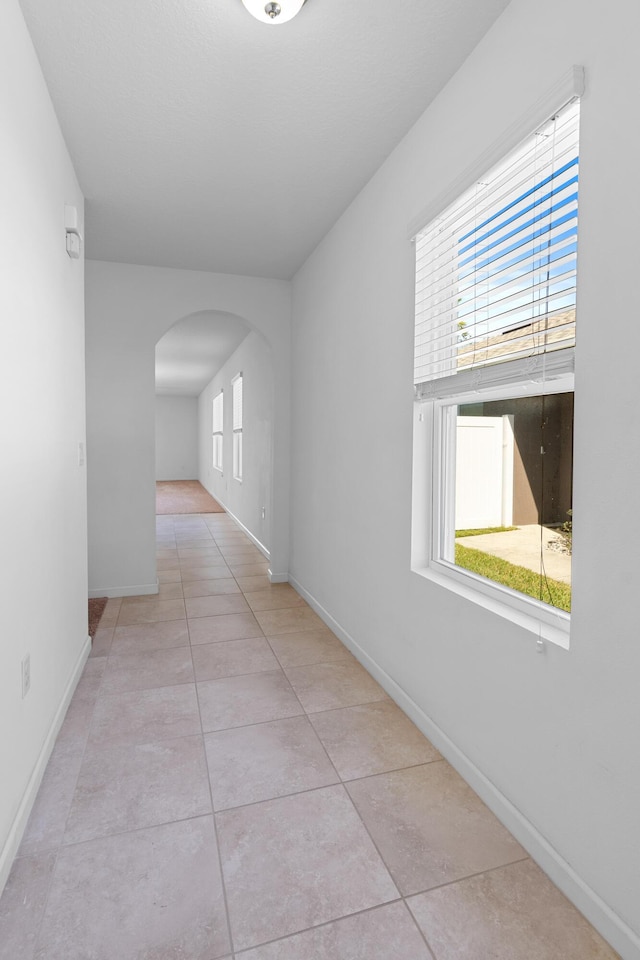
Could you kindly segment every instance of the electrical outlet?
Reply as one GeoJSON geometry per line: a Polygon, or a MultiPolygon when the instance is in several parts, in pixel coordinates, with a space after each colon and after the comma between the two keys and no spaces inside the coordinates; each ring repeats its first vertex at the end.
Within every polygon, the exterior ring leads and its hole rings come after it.
{"type": "Polygon", "coordinates": [[[30,689],[31,682],[30,659],[30,654],[26,654],[21,663],[22,671],[22,698],[25,698],[30,689]]]}
{"type": "Polygon", "coordinates": [[[265,519],[266,515],[266,507],[262,507],[261,513],[262,517],[262,519],[265,519]]]}

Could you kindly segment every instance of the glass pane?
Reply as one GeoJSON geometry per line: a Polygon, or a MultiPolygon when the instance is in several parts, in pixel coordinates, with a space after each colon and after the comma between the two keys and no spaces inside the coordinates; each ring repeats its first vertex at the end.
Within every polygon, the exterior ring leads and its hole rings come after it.
{"type": "Polygon", "coordinates": [[[557,608],[569,611],[571,604],[571,553],[573,422],[573,392],[543,396],[523,397],[462,405],[457,408],[455,472],[455,564],[557,608]]]}
{"type": "Polygon", "coordinates": [[[233,471],[235,479],[242,480],[243,478],[243,467],[242,444],[243,431],[236,431],[233,435],[233,447],[234,467],[233,471]]]}

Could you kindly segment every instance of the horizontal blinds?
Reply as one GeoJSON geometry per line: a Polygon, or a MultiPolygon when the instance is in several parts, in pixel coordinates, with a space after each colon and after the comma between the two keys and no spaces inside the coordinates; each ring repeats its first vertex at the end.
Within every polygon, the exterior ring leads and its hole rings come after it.
{"type": "Polygon", "coordinates": [[[419,384],[477,367],[525,358],[573,346],[575,338],[576,269],[577,247],[579,103],[575,102],[566,107],[416,236],[416,317],[414,383],[419,384]]]}
{"type": "Polygon", "coordinates": [[[417,400],[427,400],[450,399],[489,388],[514,387],[523,383],[539,383],[547,386],[574,373],[575,351],[571,349],[549,352],[501,363],[460,370],[455,376],[436,378],[417,385],[416,390],[417,400]]]}
{"type": "Polygon", "coordinates": [[[224,417],[223,414],[223,392],[221,391],[213,400],[213,422],[212,433],[223,433],[223,428],[224,417]]]}
{"type": "Polygon", "coordinates": [[[243,379],[242,375],[238,375],[234,380],[232,384],[233,408],[233,430],[241,430],[243,426],[243,379]]]}

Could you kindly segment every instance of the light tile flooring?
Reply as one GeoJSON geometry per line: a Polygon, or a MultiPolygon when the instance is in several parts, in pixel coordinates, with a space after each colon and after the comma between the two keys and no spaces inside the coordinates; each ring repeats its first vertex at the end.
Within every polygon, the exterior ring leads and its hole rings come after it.
{"type": "Polygon", "coordinates": [[[0,904],[0,957],[4,960],[288,960],[611,960],[616,956],[533,863],[526,853],[289,585],[270,585],[263,557],[226,514],[158,518],[159,597],[110,600],[54,750],[16,863],[0,904]]]}

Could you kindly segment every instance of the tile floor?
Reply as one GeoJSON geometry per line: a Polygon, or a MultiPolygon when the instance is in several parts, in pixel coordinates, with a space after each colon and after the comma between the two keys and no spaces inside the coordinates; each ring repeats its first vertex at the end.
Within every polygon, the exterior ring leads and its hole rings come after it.
{"type": "Polygon", "coordinates": [[[0,959],[12,960],[404,960],[612,960],[616,955],[536,867],[519,845],[289,585],[270,585],[263,557],[226,514],[158,518],[159,597],[110,600],[47,769],[12,875],[0,903],[0,959]]]}

